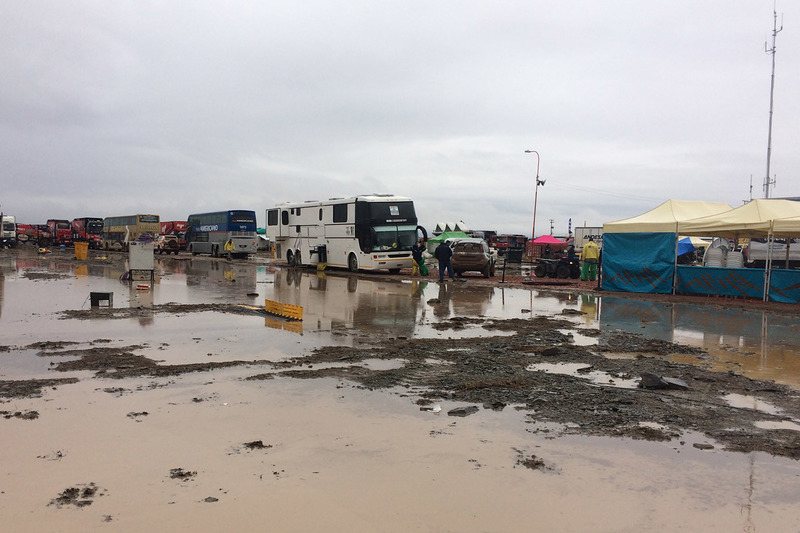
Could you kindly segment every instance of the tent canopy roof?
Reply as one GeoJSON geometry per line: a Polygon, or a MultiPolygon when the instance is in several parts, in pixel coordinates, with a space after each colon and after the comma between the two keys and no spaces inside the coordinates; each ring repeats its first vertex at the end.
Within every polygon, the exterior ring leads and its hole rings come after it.
{"type": "Polygon", "coordinates": [[[427,243],[439,243],[444,241],[450,238],[469,238],[469,235],[461,231],[452,231],[450,232],[445,232],[438,235],[429,239],[427,243]]]}
{"type": "Polygon", "coordinates": [[[550,235],[542,235],[533,241],[534,244],[557,244],[559,245],[566,244],[565,242],[550,235]]]}
{"type": "Polygon", "coordinates": [[[668,200],[655,208],[638,216],[613,222],[605,223],[603,227],[603,233],[676,233],[678,229],[678,223],[699,217],[704,217],[732,210],[727,203],[694,201],[668,200]]]}
{"type": "MultiPolygon", "coordinates": [[[[679,223],[679,232],[683,235],[729,237],[737,235],[741,237],[765,237],[770,233],[774,220],[778,219],[784,221],[779,225],[784,233],[794,230],[800,230],[800,224],[791,220],[796,217],[800,217],[800,202],[778,199],[754,199],[748,203],[726,212],[685,221],[679,223]]],[[[795,231],[793,235],[799,235],[800,231],[795,231]]]]}
{"type": "Polygon", "coordinates": [[[774,219],[773,230],[775,237],[779,238],[792,237],[796,237],[800,236],[800,216],[795,217],[774,219]]]}

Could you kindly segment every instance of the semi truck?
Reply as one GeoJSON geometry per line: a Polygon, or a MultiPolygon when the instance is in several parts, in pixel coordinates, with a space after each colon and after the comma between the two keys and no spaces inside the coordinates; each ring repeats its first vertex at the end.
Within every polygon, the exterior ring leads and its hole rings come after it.
{"type": "Polygon", "coordinates": [[[73,219],[71,226],[72,236],[73,242],[87,242],[90,248],[97,249],[101,249],[103,223],[103,219],[98,217],[85,217],[81,218],[73,219]]]}
{"type": "Polygon", "coordinates": [[[58,246],[61,245],[72,245],[72,226],[70,221],[61,219],[48,219],[46,224],[47,224],[50,234],[50,245],[58,246]]]}
{"type": "Polygon", "coordinates": [[[593,240],[601,249],[602,247],[603,227],[593,227],[585,226],[583,227],[578,227],[574,228],[574,238],[573,243],[576,254],[582,253],[583,246],[591,236],[593,240]]]}
{"type": "Polygon", "coordinates": [[[0,215],[0,241],[3,248],[16,245],[16,228],[15,217],[10,215],[0,215]]]}

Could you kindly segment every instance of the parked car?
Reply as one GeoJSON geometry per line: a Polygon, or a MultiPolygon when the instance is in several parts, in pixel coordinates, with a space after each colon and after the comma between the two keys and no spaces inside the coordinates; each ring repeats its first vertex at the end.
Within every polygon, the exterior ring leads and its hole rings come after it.
{"type": "Polygon", "coordinates": [[[452,245],[453,253],[451,261],[454,272],[460,276],[465,272],[470,271],[477,271],[482,273],[487,278],[495,275],[495,257],[491,252],[487,244],[483,239],[475,238],[466,238],[454,241],[452,245]]]}
{"type": "Polygon", "coordinates": [[[178,237],[172,234],[161,234],[156,238],[154,246],[155,251],[161,254],[167,253],[165,254],[173,253],[178,256],[180,248],[180,242],[178,237]]]}

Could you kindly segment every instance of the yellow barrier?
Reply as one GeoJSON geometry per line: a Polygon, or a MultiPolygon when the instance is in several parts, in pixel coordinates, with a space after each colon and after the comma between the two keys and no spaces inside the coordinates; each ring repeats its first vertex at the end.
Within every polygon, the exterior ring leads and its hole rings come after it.
{"type": "Polygon", "coordinates": [[[280,302],[269,300],[265,300],[265,310],[267,313],[296,320],[303,320],[303,308],[304,307],[290,304],[284,304],[280,302]]]}

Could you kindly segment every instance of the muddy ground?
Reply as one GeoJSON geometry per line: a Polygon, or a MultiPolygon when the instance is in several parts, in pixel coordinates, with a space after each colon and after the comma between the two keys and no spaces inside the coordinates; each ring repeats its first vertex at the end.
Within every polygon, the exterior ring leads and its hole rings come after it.
{"type": "MultiPolygon", "coordinates": [[[[250,366],[253,370],[250,380],[270,379],[280,375],[299,379],[336,378],[353,386],[399,394],[418,404],[421,409],[433,409],[440,400],[458,401],[480,409],[516,409],[524,411],[532,432],[558,431],[562,433],[664,440],[679,438],[686,431],[696,431],[732,452],[760,451],[800,460],[800,432],[787,429],[759,429],[757,422],[800,421],[800,393],[793,388],[768,381],[753,380],[731,372],[713,372],[703,367],[708,355],[697,349],[626,333],[580,329],[580,334],[597,337],[597,346],[576,346],[572,334],[579,327],[565,316],[540,316],[529,319],[498,320],[457,316],[437,326],[445,331],[479,327],[486,331],[481,338],[450,339],[387,338],[365,345],[361,337],[354,347],[324,346],[281,362],[243,361],[166,365],[136,353],[143,346],[110,347],[106,339],[97,339],[88,346],[46,341],[23,347],[1,346],[0,351],[35,348],[41,357],[52,358],[51,369],[57,372],[88,370],[98,377],[121,379],[146,376],[166,376],[232,366],[250,366]],[[778,408],[778,414],[730,406],[723,398],[728,393],[752,397],[778,408]],[[530,364],[575,364],[576,371],[569,374],[530,370],[530,364]],[[396,362],[395,369],[373,370],[364,361],[377,359],[396,362]],[[696,364],[670,363],[669,356],[680,352],[696,359],[696,364]],[[601,383],[590,378],[599,374],[609,379],[601,383]]],[[[69,386],[76,378],[0,382],[0,398],[38,396],[45,387],[69,386]]],[[[246,307],[218,304],[167,304],[147,309],[147,313],[189,313],[203,311],[251,313],[246,307]]],[[[98,308],[61,313],[64,320],[108,320],[133,316],[143,310],[122,308],[98,308]]],[[[591,284],[579,282],[556,289],[580,292],[594,289],[591,284]]],[[[505,282],[519,285],[531,282],[519,271],[514,275],[507,273],[505,282]]],[[[502,280],[467,277],[466,286],[496,284],[502,280]]],[[[714,301],[719,306],[764,306],[759,302],[729,301],[714,301]]],[[[793,315],[797,309],[773,305],[775,311],[793,315]]],[[[464,416],[475,410],[467,409],[450,415],[464,416]]],[[[433,298],[426,304],[433,307],[440,304],[433,298]]]]}

